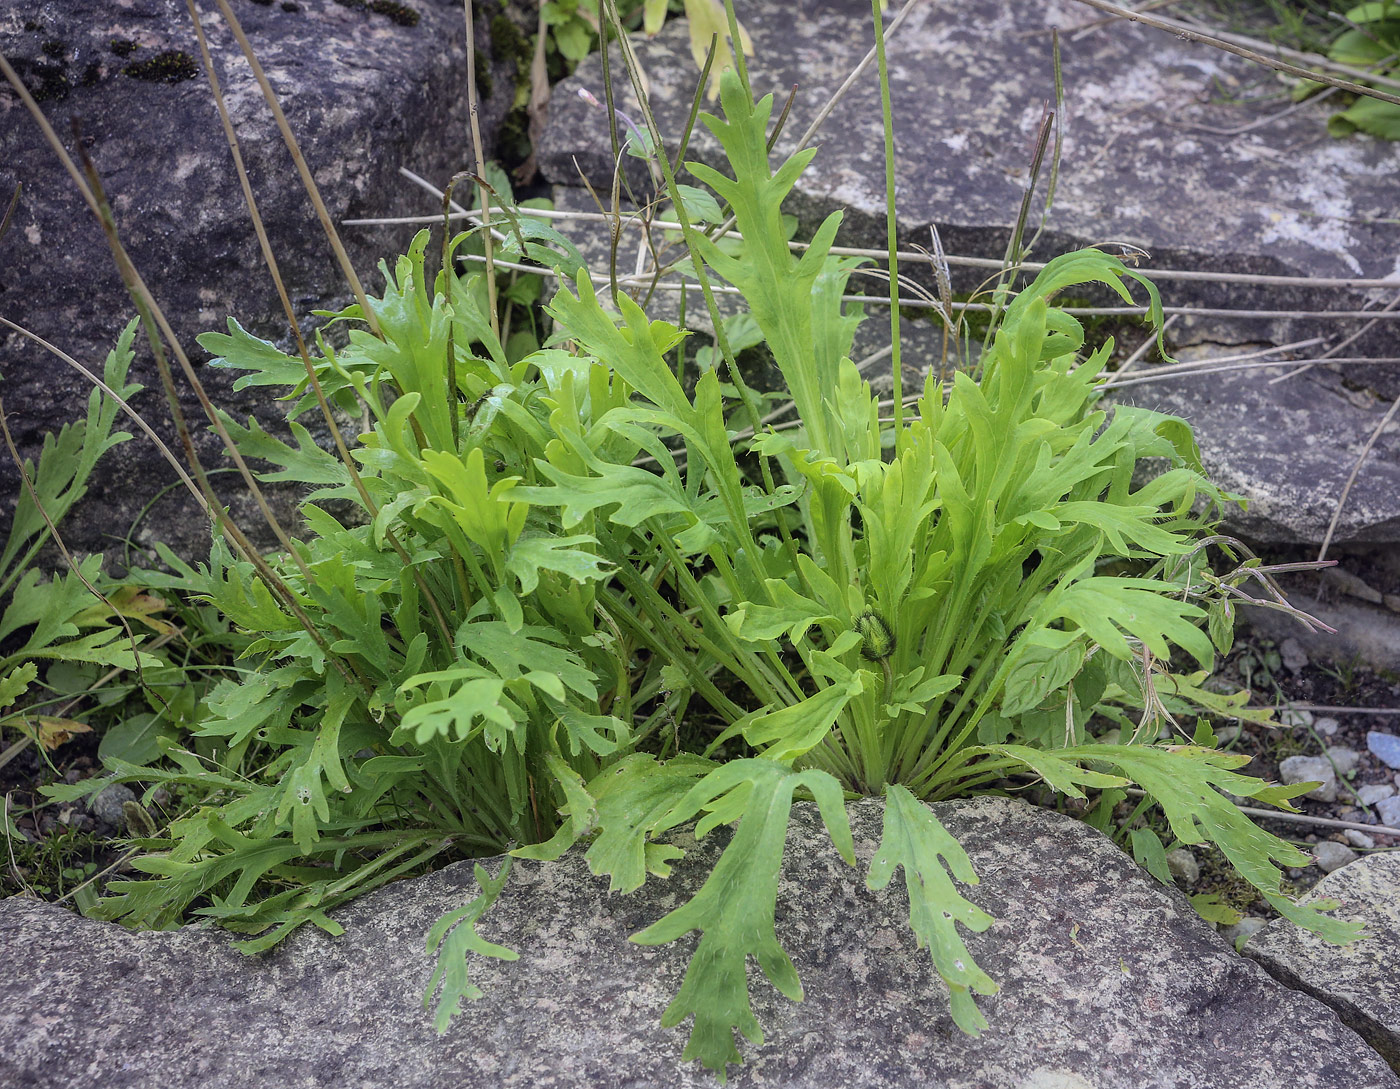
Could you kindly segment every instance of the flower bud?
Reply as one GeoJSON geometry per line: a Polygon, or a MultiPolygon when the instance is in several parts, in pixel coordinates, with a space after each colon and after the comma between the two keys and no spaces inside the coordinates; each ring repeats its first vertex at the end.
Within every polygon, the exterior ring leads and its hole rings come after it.
{"type": "Polygon", "coordinates": [[[854,626],[856,632],[862,637],[863,643],[861,649],[862,656],[871,661],[883,661],[893,654],[896,644],[896,638],[888,622],[877,611],[867,609],[856,618],[854,626]]]}

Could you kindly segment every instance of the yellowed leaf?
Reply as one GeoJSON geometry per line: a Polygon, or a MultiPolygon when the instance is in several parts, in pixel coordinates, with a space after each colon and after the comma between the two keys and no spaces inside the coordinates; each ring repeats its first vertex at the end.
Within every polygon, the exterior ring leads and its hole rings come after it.
{"type": "Polygon", "coordinates": [[[168,603],[156,594],[144,593],[136,586],[123,586],[106,596],[110,605],[97,601],[74,617],[73,622],[80,626],[94,626],[112,622],[114,609],[129,621],[143,625],[161,635],[174,634],[177,630],[175,626],[153,615],[168,609],[168,603]]]}
{"type": "Polygon", "coordinates": [[[65,744],[76,734],[91,732],[91,727],[83,722],[69,719],[49,716],[38,716],[36,720],[37,724],[36,738],[39,744],[47,751],[52,751],[65,744]]]}
{"type": "MultiPolygon", "coordinates": [[[[684,0],[689,29],[691,52],[697,68],[702,68],[713,36],[719,35],[707,95],[712,102],[719,94],[719,75],[726,67],[734,67],[734,58],[729,37],[727,16],[722,0],[684,0]]],[[[753,47],[746,29],[739,23],[740,46],[746,56],[753,56],[753,47]]]]}

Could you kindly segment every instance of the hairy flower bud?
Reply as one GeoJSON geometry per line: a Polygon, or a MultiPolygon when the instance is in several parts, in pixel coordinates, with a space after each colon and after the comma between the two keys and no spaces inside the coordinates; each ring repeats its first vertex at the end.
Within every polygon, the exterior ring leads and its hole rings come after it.
{"type": "Polygon", "coordinates": [[[883,661],[893,654],[896,644],[896,638],[890,625],[877,611],[867,609],[855,619],[854,629],[862,637],[863,643],[861,649],[862,656],[871,661],[883,661]]]}

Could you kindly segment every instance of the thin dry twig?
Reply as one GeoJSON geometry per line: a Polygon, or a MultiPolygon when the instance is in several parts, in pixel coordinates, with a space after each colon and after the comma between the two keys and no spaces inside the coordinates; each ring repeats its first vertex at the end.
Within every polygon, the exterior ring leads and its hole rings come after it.
{"type": "MultiPolygon", "coordinates": [[[[1379,708],[1344,706],[1335,706],[1290,702],[1289,706],[1295,710],[1307,711],[1311,713],[1373,715],[1400,716],[1400,708],[1379,708]]],[[[1271,710],[1267,708],[1257,708],[1251,710],[1271,710]]]]}
{"type": "MultiPolygon", "coordinates": [[[[1346,348],[1376,327],[1381,319],[1377,317],[1370,321],[1324,354],[1318,362],[1330,361],[1331,357],[1337,355],[1346,348]]],[[[1271,384],[1275,384],[1305,371],[1313,364],[1310,363],[1271,380],[1271,384]]],[[[1379,313],[1385,313],[1397,310],[1400,306],[1400,295],[1396,295],[1379,313]]]]}
{"type": "Polygon", "coordinates": [[[1196,122],[1178,121],[1166,116],[1160,118],[1163,122],[1172,127],[1230,137],[1241,135],[1269,125],[1290,116],[1299,111],[1324,101],[1338,92],[1341,88],[1329,87],[1324,91],[1307,99],[1296,102],[1284,109],[1232,128],[1225,128],[1203,124],[1196,122]]]}
{"type": "MultiPolygon", "coordinates": [[[[237,18],[227,0],[215,0],[250,67],[276,123],[338,263],[363,313],[365,320],[376,337],[380,335],[377,320],[369,309],[365,292],[340,239],[313,177],[282,109],[279,100],[237,18]]],[[[471,50],[467,51],[470,65],[471,50]]]]}
{"type": "MultiPolygon", "coordinates": [[[[1236,808],[1241,812],[1250,816],[1301,824],[1357,830],[1369,833],[1395,836],[1400,837],[1400,828],[1318,817],[1303,813],[1289,813],[1285,811],[1250,807],[1236,804],[1236,808]]],[[[1144,797],[1146,793],[1137,788],[1126,788],[1124,793],[1134,797],[1144,797]]]]}
{"type": "MultiPolygon", "coordinates": [[[[1117,16],[1106,16],[1097,19],[1066,28],[1061,32],[1072,35],[1070,41],[1078,41],[1090,35],[1096,30],[1119,21],[1121,17],[1117,16]]],[[[1135,10],[1146,12],[1180,2],[1180,0],[1149,0],[1135,10]]]]}
{"type": "MultiPolygon", "coordinates": [[[[479,106],[476,84],[475,58],[476,54],[472,4],[472,0],[463,0],[466,33],[464,45],[467,69],[466,77],[469,106],[469,131],[476,164],[476,176],[485,179],[486,166],[478,116],[479,106]]],[[[484,245],[487,269],[486,282],[489,319],[492,332],[498,339],[500,334],[496,279],[492,262],[494,241],[490,232],[490,200],[486,190],[481,188],[482,222],[487,229],[484,233],[484,245]]]]}
{"type": "MultiPolygon", "coordinates": [[[[1162,308],[1165,315],[1205,316],[1260,320],[1315,319],[1326,320],[1366,320],[1377,316],[1374,311],[1344,311],[1250,310],[1241,309],[1167,306],[1162,308]]],[[[1145,306],[1061,307],[1065,314],[1077,316],[1146,316],[1150,310],[1145,306]]],[[[932,297],[913,296],[900,298],[900,307],[943,311],[944,302],[932,297]]],[[[557,278],[557,274],[552,269],[497,260],[496,266],[557,278]]],[[[888,297],[846,293],[841,300],[877,306],[889,306],[888,297]]],[[[953,311],[987,312],[993,309],[993,304],[970,302],[957,302],[950,304],[953,311]]],[[[655,284],[655,290],[681,291],[686,289],[686,283],[666,281],[655,284]]],[[[717,285],[711,289],[716,294],[742,294],[736,288],[717,285]]],[[[618,285],[632,285],[642,281],[636,276],[618,277],[618,285]]],[[[463,254],[461,260],[483,262],[484,258],[479,255],[463,254]]],[[[1400,312],[1385,315],[1384,320],[1400,320],[1400,312]]],[[[878,270],[863,270],[868,274],[877,274],[878,270]]]]}
{"type": "MultiPolygon", "coordinates": [[[[1165,281],[1205,282],[1238,285],[1297,287],[1346,290],[1395,289],[1395,279],[1355,277],[1308,277],[1271,274],[1239,273],[1165,268],[1143,270],[1149,279],[1165,281]]],[[[897,251],[898,261],[937,265],[940,260],[951,266],[998,270],[1003,266],[1001,260],[944,253],[940,259],[919,249],[897,251]]],[[[613,217],[608,213],[527,208],[518,208],[518,215],[565,221],[594,222],[611,222],[613,217]]],[[[345,226],[373,226],[441,223],[441,214],[412,216],[350,219],[341,221],[345,226]]],[[[881,259],[887,256],[887,250],[857,247],[831,246],[832,255],[881,259]]],[[[654,220],[649,223],[650,229],[675,231],[680,229],[676,221],[654,220]]],[[[1046,266],[1043,262],[1025,261],[1018,266],[1024,272],[1038,272],[1046,266]]],[[[622,218],[623,226],[643,226],[638,213],[632,213],[622,218]]],[[[807,248],[807,243],[791,241],[788,248],[800,252],[807,248]]],[[[452,219],[476,218],[463,210],[453,214],[452,219]]],[[[722,233],[733,238],[743,238],[739,232],[729,229],[722,233]]],[[[441,191],[428,187],[440,199],[441,191]]]]}
{"type": "Polygon", "coordinates": [[[1331,85],[1353,93],[1400,105],[1400,97],[1357,82],[1325,74],[1326,71],[1338,72],[1377,83],[1400,88],[1400,81],[1339,64],[1319,55],[1288,50],[1225,32],[1207,34],[1183,22],[1128,9],[1104,0],[1077,0],[1082,4],[1133,22],[1173,33],[1178,37],[1214,47],[1241,57],[1252,62],[1302,78],[1331,85]],[[1285,54],[1305,59],[1314,69],[1303,68],[1280,59],[1285,54]],[[1259,51],[1272,48],[1273,55],[1259,51]]]}
{"type": "Polygon", "coordinates": [[[1113,379],[1104,383],[1105,387],[1122,378],[1132,371],[1133,367],[1140,361],[1158,340],[1160,335],[1164,335],[1176,321],[1179,315],[1173,314],[1165,320],[1159,333],[1154,332],[1142,341],[1113,375],[1113,379]]]}
{"type": "Polygon", "coordinates": [[[1269,360],[1211,365],[1213,361],[1205,360],[1185,366],[1181,369],[1171,368],[1171,373],[1139,373],[1125,381],[1113,380],[1105,383],[1105,388],[1122,388],[1207,374],[1264,369],[1273,369],[1301,362],[1306,365],[1324,362],[1331,364],[1357,365],[1394,364],[1400,363],[1400,357],[1344,357],[1331,359],[1285,360],[1269,360]]]}
{"type": "Polygon", "coordinates": [[[1400,397],[1397,397],[1371,433],[1353,465],[1339,497],[1318,554],[1318,560],[1324,559],[1336,532],[1341,516],[1353,487],[1366,460],[1379,438],[1400,410],[1400,397]]]}

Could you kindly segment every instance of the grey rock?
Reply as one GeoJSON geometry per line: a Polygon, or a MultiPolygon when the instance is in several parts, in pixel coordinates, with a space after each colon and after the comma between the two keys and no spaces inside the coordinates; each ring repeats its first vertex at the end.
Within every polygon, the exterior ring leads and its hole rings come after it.
{"type": "Polygon", "coordinates": [[[1340,728],[1340,723],[1338,719],[1328,716],[1323,716],[1316,719],[1314,726],[1315,731],[1324,737],[1335,735],[1340,728]]]}
{"type": "Polygon", "coordinates": [[[1377,783],[1375,784],[1368,784],[1357,789],[1358,800],[1365,805],[1373,805],[1396,794],[1396,787],[1388,783],[1377,783]]]}
{"type": "Polygon", "coordinates": [[[1392,769],[1400,768],[1400,737],[1390,733],[1377,731],[1369,731],[1367,737],[1367,745],[1370,752],[1392,769]]]}
{"type": "MultiPolygon", "coordinates": [[[[1156,381],[1122,391],[1122,400],[1190,419],[1212,481],[1249,499],[1248,510],[1229,510],[1226,521],[1230,531],[1257,541],[1317,543],[1323,538],[1357,454],[1383,419],[1389,404],[1375,397],[1358,400],[1336,373],[1316,368],[1280,384],[1269,384],[1274,370],[1220,372],[1156,381]]],[[[1387,430],[1377,442],[1348,496],[1337,530],[1336,540],[1392,542],[1400,538],[1400,433],[1387,430]]],[[[1300,634],[1296,637],[1305,654],[1316,659],[1315,643],[1300,634]]],[[[1298,631],[1297,622],[1286,622],[1289,635],[1298,631]]]]}
{"type": "MultiPolygon", "coordinates": [[[[517,963],[473,958],[471,979],[486,993],[440,1038],[422,1009],[420,994],[431,969],[422,936],[438,915],[476,895],[468,865],[380,889],[335,913],[347,932],[337,939],[306,927],[270,955],[251,960],[233,951],[227,936],[204,929],[142,934],[71,915],[57,906],[16,899],[0,902],[0,944],[11,967],[0,978],[0,1083],[36,1087],[293,1085],[301,1086],[713,1086],[714,1077],[680,1058],[686,1030],[661,1030],[657,1022],[682,979],[693,941],[650,949],[626,939],[698,890],[720,845],[708,839],[668,878],[629,896],[610,896],[576,850],[555,864],[520,863],[479,932],[521,953],[517,963]]],[[[946,990],[907,929],[907,900],[895,886],[873,894],[831,848],[812,805],[795,805],[779,895],[778,934],[804,980],[806,1001],[790,1003],[755,975],[752,1000],[767,1040],[743,1046],[749,1062],[732,1073],[734,1086],[879,1087],[978,1085],[994,1089],[1077,1084],[1106,1089],[1226,1086],[1397,1089],[1400,1079],[1323,1005],[1276,983],[1254,964],[1233,954],[1179,893],[1156,884],[1105,838],[1079,822],[1011,800],[990,798],[938,804],[937,815],[966,848],[982,879],[967,895],[998,920],[968,946],[1002,990],[981,1004],[991,1026],[975,1039],[957,1032],[947,1010],[946,990]]],[[[858,857],[869,860],[879,835],[882,805],[866,800],[850,807],[858,857]]]]}
{"type": "Polygon", "coordinates": [[[1335,801],[1337,796],[1337,777],[1331,765],[1324,757],[1302,756],[1293,756],[1280,762],[1279,771],[1281,782],[1289,785],[1316,780],[1320,785],[1307,793],[1304,797],[1329,802],[1335,801]]]}
{"type": "Polygon", "coordinates": [[[1392,828],[1400,828],[1400,796],[1393,796],[1381,800],[1375,807],[1378,818],[1382,824],[1392,828]]]}
{"type": "Polygon", "coordinates": [[[88,806],[90,813],[99,820],[115,828],[125,829],[125,821],[123,810],[124,803],[137,801],[137,797],[131,789],[123,784],[111,784],[90,799],[88,806]]]}
{"type": "Polygon", "coordinates": [[[1356,829],[1347,829],[1344,833],[1345,838],[1354,847],[1365,850],[1370,850],[1374,848],[1376,844],[1374,838],[1366,833],[1356,829]]]}
{"type": "Polygon", "coordinates": [[[1354,861],[1359,857],[1356,852],[1346,845],[1333,840],[1323,840],[1316,844],[1312,852],[1317,865],[1326,873],[1331,873],[1354,861]]]}
{"type": "Polygon", "coordinates": [[[1336,947],[1282,919],[1276,920],[1248,943],[1244,950],[1284,984],[1306,991],[1330,1005],[1393,1066],[1400,1070],[1400,974],[1394,970],[1400,954],[1400,920],[1394,908],[1400,901],[1400,854],[1374,853],[1322,879],[1304,900],[1330,898],[1343,902],[1345,916],[1364,922],[1368,937],[1352,946],[1336,947]]]}
{"type": "Polygon", "coordinates": [[[1260,636],[1276,639],[1294,634],[1305,647],[1314,662],[1355,663],[1358,659],[1373,669],[1400,671],[1400,614],[1345,597],[1320,600],[1310,594],[1289,590],[1289,599],[1291,603],[1336,630],[1336,634],[1304,631],[1296,620],[1276,610],[1242,606],[1237,614],[1260,636]]]}
{"type": "MultiPolygon", "coordinates": [[[[77,117],[129,251],[218,404],[242,421],[251,414],[280,431],[284,407],[259,390],[232,392],[233,374],[205,369],[196,334],[223,328],[229,314],[259,335],[285,342],[290,332],[259,250],[183,0],[69,0],[56,4],[9,4],[0,9],[0,52],[12,62],[71,151],[70,117],[77,117]]],[[[469,161],[463,15],[459,0],[407,0],[399,7],[419,16],[414,26],[362,3],[302,3],[237,3],[233,7],[268,73],[333,220],[433,212],[440,203],[398,176],[401,164],[441,184],[469,161]]],[[[0,203],[7,204],[19,181],[24,187],[0,265],[0,310],[97,370],[133,312],[100,228],[19,99],[0,80],[0,203]]],[[[229,29],[205,6],[205,30],[272,245],[299,321],[316,308],[342,306],[351,296],[252,74],[229,29]]],[[[86,501],[62,528],[71,549],[110,552],[149,500],[176,478],[146,438],[120,446],[97,470],[86,501]]],[[[5,329],[0,335],[9,423],[23,452],[36,454],[43,434],[83,415],[91,387],[49,354],[5,329]]],[[[152,526],[186,558],[203,558],[208,548],[208,522],[177,489],[138,527],[141,544],[152,526]]],[[[354,266],[368,291],[382,286],[375,264],[402,251],[416,227],[340,228],[354,266]]],[[[514,94],[514,57],[493,61],[486,7],[477,41],[491,95],[482,101],[481,122],[488,155],[514,94]]],[[[143,345],[131,374],[148,388],[133,404],[177,450],[158,376],[143,345]]],[[[207,465],[217,466],[224,458],[193,395],[185,393],[185,411],[207,465]]],[[[0,524],[4,524],[20,490],[10,458],[0,457],[0,524]]],[[[263,525],[245,496],[234,507],[244,526],[263,525]]],[[[223,491],[243,496],[234,475],[211,477],[223,491]]],[[[314,411],[305,421],[323,439],[324,425],[314,411]]],[[[291,511],[293,492],[284,492],[279,506],[284,517],[291,511]]]]}
{"type": "MultiPolygon", "coordinates": [[[[1383,279],[1395,274],[1392,179],[1400,172],[1400,145],[1364,138],[1334,141],[1326,137],[1327,104],[1305,107],[1282,122],[1230,137],[1198,127],[1231,128],[1263,116],[1260,107],[1222,104],[1214,88],[1253,85],[1258,70],[1237,58],[1122,20],[1061,44],[1068,128],[1056,192],[1038,257],[1111,237],[1142,246],[1154,255],[1145,267],[1383,279]]],[[[896,113],[898,229],[901,243],[927,246],[935,223],[949,254],[999,260],[1020,205],[1034,133],[1054,88],[1048,30],[1083,22],[1083,10],[1067,0],[1012,6],[997,0],[957,0],[918,8],[890,44],[890,76],[896,113]]],[[[1248,512],[1230,512],[1231,531],[1270,541],[1321,541],[1356,452],[1400,389],[1400,368],[1379,365],[1339,372],[1319,367],[1278,386],[1259,381],[1259,372],[1231,372],[1157,382],[1123,390],[1123,399],[1183,415],[1194,423],[1211,474],[1252,501],[1248,512]],[[1380,395],[1354,404],[1347,383],[1369,383],[1380,395]]],[[[858,0],[807,0],[796,5],[758,6],[742,14],[756,47],[748,69],[756,91],[785,100],[791,86],[800,87],[777,150],[787,152],[870,44],[869,7],[858,0]]],[[[815,140],[821,151],[795,188],[790,207],[807,229],[836,207],[847,210],[839,244],[882,247],[885,198],[878,81],[870,74],[846,94],[815,140]]],[[[579,168],[603,191],[610,185],[614,167],[605,115],[576,96],[579,88],[601,91],[601,62],[591,57],[559,88],[539,150],[542,169],[552,182],[575,186],[579,168]]],[[[1344,509],[1335,540],[1400,540],[1400,432],[1381,436],[1344,509]]],[[[1162,284],[1170,304],[1293,312],[1359,306],[1364,294],[1172,280],[1162,284]]],[[[659,126],[674,139],[685,123],[695,82],[685,27],[675,24],[639,48],[659,126]]],[[[1304,320],[1186,318],[1175,326],[1180,341],[1276,342],[1343,328],[1304,320]]],[[[1393,322],[1350,348],[1390,357],[1393,322]]],[[[699,128],[689,147],[691,157],[714,163],[717,145],[699,128]]],[[[954,267],[954,290],[970,291],[988,270],[954,267]]],[[[634,185],[647,186],[643,164],[628,161],[634,185]]],[[[907,263],[901,270],[932,282],[925,269],[907,263]]]]}
{"type": "Polygon", "coordinates": [[[1179,884],[1187,888],[1192,888],[1200,879],[1200,867],[1195,855],[1189,850],[1182,847],[1166,852],[1166,862],[1172,877],[1179,884]]]}
{"type": "Polygon", "coordinates": [[[1382,604],[1384,600],[1383,593],[1371,586],[1363,579],[1345,568],[1339,566],[1322,569],[1319,573],[1319,578],[1322,583],[1343,594],[1377,605],[1382,604]]]}
{"type": "Polygon", "coordinates": [[[1360,754],[1356,750],[1343,746],[1328,747],[1326,753],[1339,775],[1344,776],[1355,771],[1359,764],[1360,754]]]}
{"type": "Polygon", "coordinates": [[[1314,721],[1313,713],[1305,709],[1287,707],[1279,712],[1278,720],[1282,725],[1300,729],[1311,727],[1314,721]]]}

